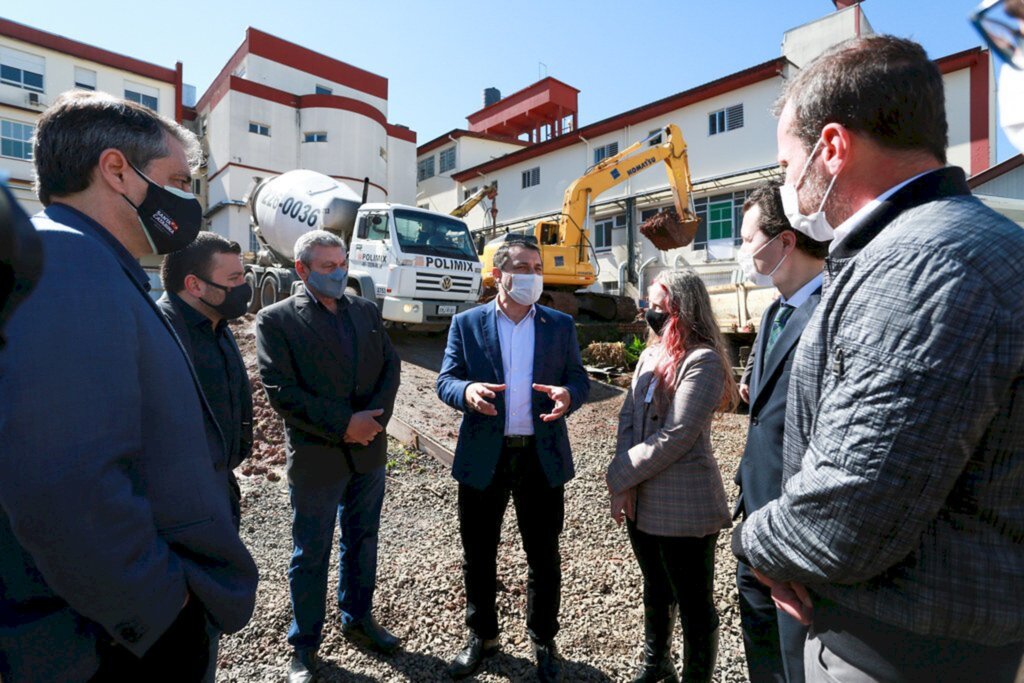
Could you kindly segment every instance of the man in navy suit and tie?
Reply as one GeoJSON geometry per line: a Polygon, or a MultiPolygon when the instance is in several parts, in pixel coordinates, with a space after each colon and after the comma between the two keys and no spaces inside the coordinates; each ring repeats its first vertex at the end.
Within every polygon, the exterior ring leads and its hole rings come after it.
{"type": "MultiPolygon", "coordinates": [[[[748,370],[750,380],[741,391],[750,406],[750,421],[746,447],[734,481],[741,487],[734,517],[745,517],[781,495],[783,433],[785,425],[786,398],[794,352],[803,330],[820,299],[823,267],[828,246],[792,229],[783,211],[777,182],[769,182],[755,189],[744,204],[740,261],[746,276],[757,284],[776,285],[782,296],[765,311],[748,370]]],[[[741,562],[736,569],[746,658],[751,682],[804,682],[803,655],[806,627],[774,606],[770,589],[756,578],[750,567],[741,562]]]]}
{"type": "Polygon", "coordinates": [[[510,497],[514,504],[529,568],[527,622],[541,682],[562,680],[562,666],[553,641],[558,629],[561,578],[559,544],[564,518],[564,485],[574,474],[565,417],[586,402],[590,381],[582,365],[574,323],[570,316],[536,304],[543,289],[543,264],[539,248],[532,241],[508,241],[495,252],[493,276],[498,285],[497,300],[454,317],[437,386],[439,398],[464,413],[452,472],[459,485],[458,510],[464,557],[463,569],[467,600],[468,643],[449,666],[449,673],[458,680],[476,672],[485,658],[497,652],[496,559],[502,521],[510,497]]]}

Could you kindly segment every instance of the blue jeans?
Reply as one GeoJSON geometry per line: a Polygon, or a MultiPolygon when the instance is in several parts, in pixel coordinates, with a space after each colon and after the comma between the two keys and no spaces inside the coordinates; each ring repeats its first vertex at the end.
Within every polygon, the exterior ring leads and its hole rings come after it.
{"type": "Polygon", "coordinates": [[[379,525],[385,487],[385,470],[384,466],[365,474],[352,473],[339,480],[320,482],[304,482],[290,486],[290,498],[293,511],[292,531],[294,547],[288,573],[293,614],[293,619],[288,635],[288,642],[295,650],[315,649],[320,645],[326,610],[327,580],[336,515],[340,526],[338,600],[343,624],[362,621],[370,616],[376,579],[379,525]]]}

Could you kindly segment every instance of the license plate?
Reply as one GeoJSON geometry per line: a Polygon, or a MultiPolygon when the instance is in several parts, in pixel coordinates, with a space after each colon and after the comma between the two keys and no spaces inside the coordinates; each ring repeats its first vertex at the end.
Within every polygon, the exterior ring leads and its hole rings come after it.
{"type": "Polygon", "coordinates": [[[437,308],[438,315],[455,315],[457,311],[457,305],[439,305],[437,308]]]}

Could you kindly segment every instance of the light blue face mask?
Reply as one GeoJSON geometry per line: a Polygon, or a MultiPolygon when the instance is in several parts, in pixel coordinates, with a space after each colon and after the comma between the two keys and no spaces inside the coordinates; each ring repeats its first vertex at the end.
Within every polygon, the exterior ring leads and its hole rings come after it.
{"type": "Polygon", "coordinates": [[[348,274],[347,269],[339,267],[327,274],[314,271],[310,271],[307,281],[307,285],[320,295],[334,299],[338,299],[343,298],[347,284],[348,274]]]}

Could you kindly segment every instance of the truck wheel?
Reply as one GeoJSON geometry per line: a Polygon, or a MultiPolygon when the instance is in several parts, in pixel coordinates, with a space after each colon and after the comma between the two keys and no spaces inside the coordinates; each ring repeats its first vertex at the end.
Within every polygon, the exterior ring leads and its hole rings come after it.
{"type": "Polygon", "coordinates": [[[357,297],[361,296],[361,292],[359,286],[356,284],[348,284],[345,289],[345,294],[351,296],[357,297]]]}
{"type": "Polygon", "coordinates": [[[256,313],[260,309],[256,274],[251,271],[247,271],[244,276],[245,282],[250,286],[251,292],[250,298],[248,302],[247,309],[248,313],[256,313]]]}
{"type": "Polygon", "coordinates": [[[268,273],[263,279],[259,291],[260,307],[265,308],[277,302],[278,298],[279,285],[276,277],[268,273]]]}

